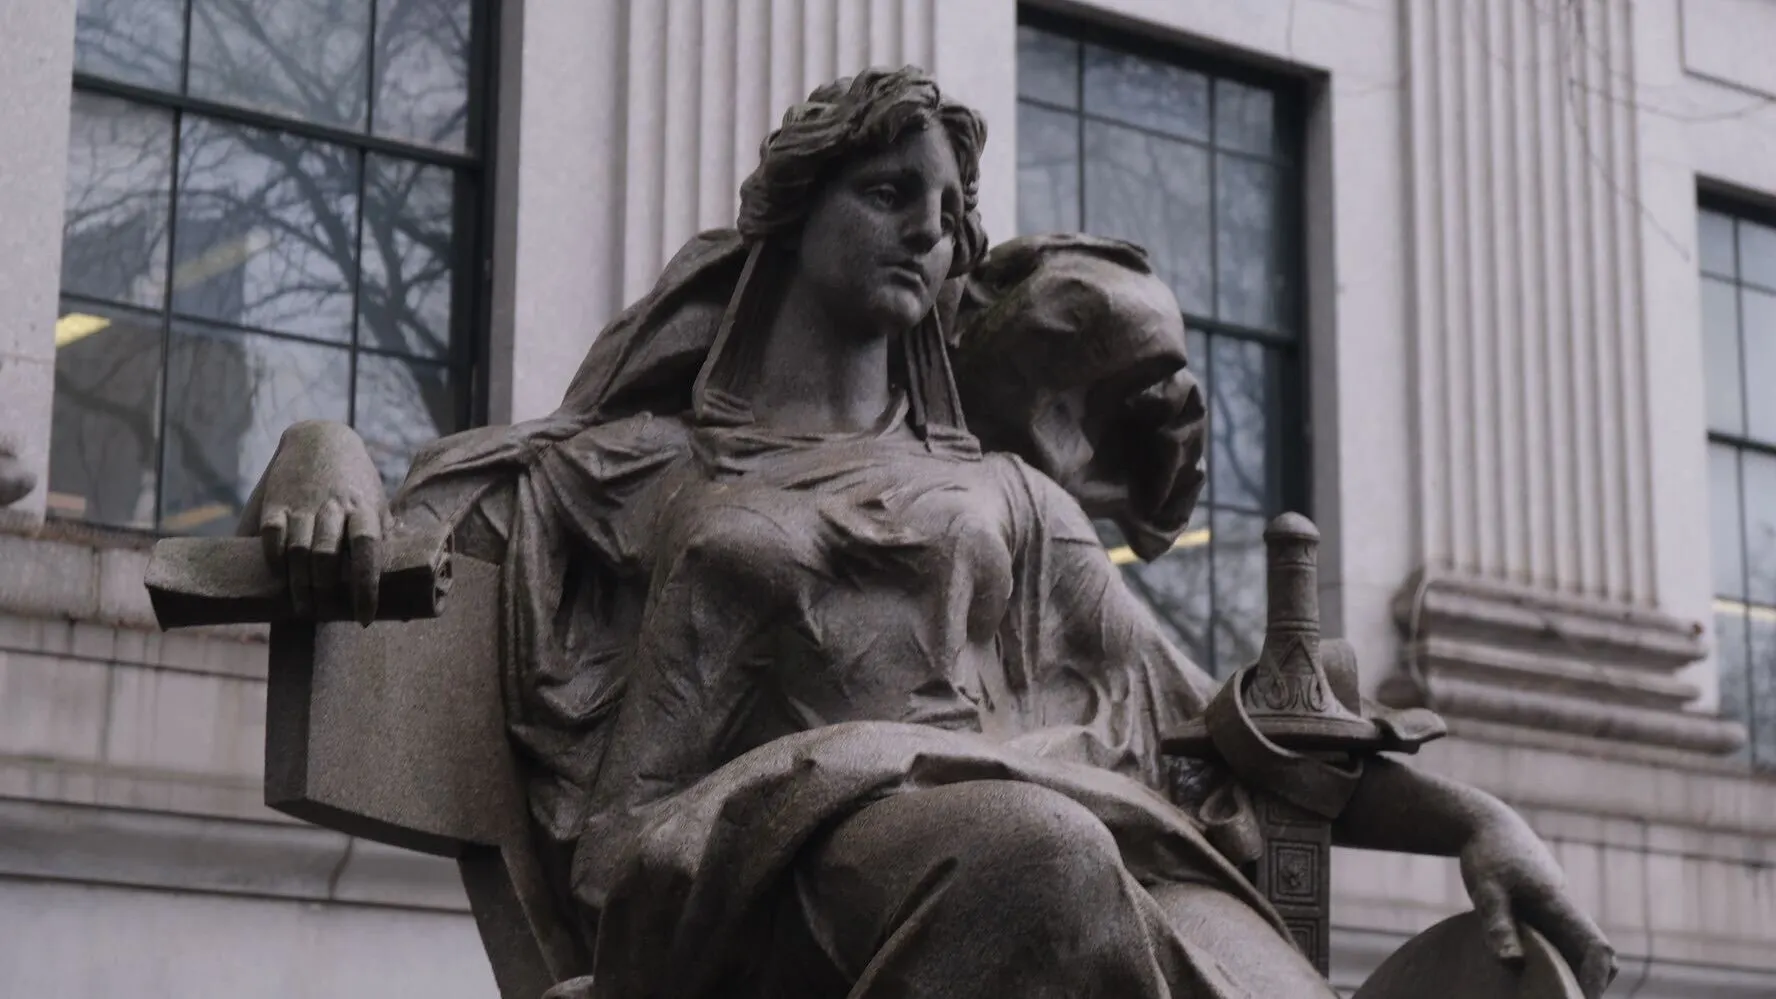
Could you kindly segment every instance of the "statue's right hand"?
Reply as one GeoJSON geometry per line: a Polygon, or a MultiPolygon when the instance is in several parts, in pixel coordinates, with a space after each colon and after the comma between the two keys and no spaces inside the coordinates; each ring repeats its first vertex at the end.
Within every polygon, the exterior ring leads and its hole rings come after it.
{"type": "Polygon", "coordinates": [[[298,616],[312,613],[317,597],[345,586],[358,622],[366,624],[375,619],[381,572],[382,540],[393,527],[381,477],[362,441],[350,427],[329,421],[306,421],[286,430],[261,484],[256,519],[251,509],[241,525],[241,534],[257,533],[263,540],[267,562],[274,573],[287,576],[292,604],[298,616]]]}

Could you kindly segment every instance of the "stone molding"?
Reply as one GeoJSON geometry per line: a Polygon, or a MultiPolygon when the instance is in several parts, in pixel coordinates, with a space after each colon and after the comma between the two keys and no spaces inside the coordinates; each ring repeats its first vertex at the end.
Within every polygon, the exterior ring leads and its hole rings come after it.
{"type": "Polygon", "coordinates": [[[1584,737],[1608,746],[1658,747],[1708,755],[1731,754],[1745,743],[1746,732],[1740,723],[1688,709],[1700,692],[1677,674],[1706,653],[1700,626],[1645,608],[1554,593],[1525,585],[1435,570],[1419,570],[1395,598],[1394,613],[1403,636],[1402,669],[1381,684],[1380,698],[1392,706],[1426,706],[1448,716],[1584,737]]]}
{"type": "Polygon", "coordinates": [[[468,907],[454,862],[445,859],[401,850],[304,824],[258,822],[39,801],[0,798],[0,876],[304,901],[370,905],[467,913],[468,907]]]}

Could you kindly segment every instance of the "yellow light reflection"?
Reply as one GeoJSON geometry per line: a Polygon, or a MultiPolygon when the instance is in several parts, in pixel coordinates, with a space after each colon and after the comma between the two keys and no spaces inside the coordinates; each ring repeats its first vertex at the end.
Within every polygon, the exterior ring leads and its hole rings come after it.
{"type": "MultiPolygon", "coordinates": [[[[1211,538],[1210,528],[1200,528],[1182,534],[1173,545],[1173,550],[1193,548],[1206,544],[1211,538]]],[[[1108,555],[1113,564],[1120,565],[1135,563],[1139,558],[1130,547],[1125,545],[1109,550],[1108,555]]]]}
{"type": "Polygon", "coordinates": [[[181,532],[204,526],[230,515],[234,511],[230,506],[223,504],[207,504],[164,517],[163,527],[174,532],[181,532]]]}
{"type": "Polygon", "coordinates": [[[1765,622],[1776,622],[1776,608],[1752,605],[1730,598],[1716,597],[1713,602],[1713,608],[1716,613],[1735,614],[1744,614],[1754,620],[1765,622]]]}
{"type": "Polygon", "coordinates": [[[55,328],[55,347],[59,349],[108,328],[112,323],[110,319],[100,316],[76,312],[62,316],[57,320],[55,328]]]}

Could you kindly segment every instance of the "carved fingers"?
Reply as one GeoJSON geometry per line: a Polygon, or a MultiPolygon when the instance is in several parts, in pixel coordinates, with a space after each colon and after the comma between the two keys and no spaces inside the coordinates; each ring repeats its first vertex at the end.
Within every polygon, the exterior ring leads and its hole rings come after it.
{"type": "Polygon", "coordinates": [[[1462,872],[1478,915],[1482,920],[1489,949],[1502,960],[1514,964],[1525,957],[1521,926],[1529,926],[1541,934],[1566,961],[1587,999],[1599,999],[1617,973],[1616,953],[1596,922],[1577,905],[1566,890],[1563,875],[1544,845],[1525,827],[1521,829],[1493,829],[1479,834],[1461,856],[1462,872]]]}

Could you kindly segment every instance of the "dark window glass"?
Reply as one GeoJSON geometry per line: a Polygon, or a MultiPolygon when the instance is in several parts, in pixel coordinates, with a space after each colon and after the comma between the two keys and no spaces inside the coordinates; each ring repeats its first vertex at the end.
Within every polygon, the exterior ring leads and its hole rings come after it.
{"type": "Polygon", "coordinates": [[[1073,109],[1079,107],[1079,44],[1072,39],[1020,25],[1018,32],[1018,88],[1020,97],[1073,109]]]}
{"type": "Polygon", "coordinates": [[[1173,551],[1146,565],[1138,562],[1112,526],[1098,525],[1111,557],[1178,647],[1206,668],[1223,676],[1253,659],[1264,632],[1263,525],[1283,509],[1302,508],[1281,470],[1303,464],[1300,428],[1291,424],[1297,352],[1288,331],[1297,327],[1298,279],[1289,262],[1301,238],[1290,228],[1297,187],[1289,92],[1180,58],[1156,57],[1092,29],[1077,30],[1036,15],[1019,29],[1019,230],[1026,234],[1076,228],[1141,244],[1178,298],[1186,320],[1188,360],[1209,404],[1210,428],[1204,501],[1173,551]]]}
{"type": "Polygon", "coordinates": [[[344,342],[351,339],[359,156],[349,149],[263,129],[234,126],[187,115],[182,137],[172,305],[177,312],[212,320],[344,342]]]}
{"type": "Polygon", "coordinates": [[[1746,756],[1760,766],[1776,766],[1776,393],[1767,388],[1776,382],[1776,230],[1770,219],[1716,204],[1701,209],[1698,233],[1702,332],[1706,370],[1706,409],[1709,434],[1710,547],[1715,597],[1715,649],[1722,712],[1745,722],[1751,735],[1746,756]]]}
{"type": "Polygon", "coordinates": [[[183,48],[184,0],[79,0],[76,17],[75,70],[124,82],[164,90],[177,90],[181,82],[183,48]]]}
{"type": "Polygon", "coordinates": [[[1079,230],[1080,180],[1078,118],[1074,115],[1056,111],[1024,102],[1018,108],[1018,215],[1019,231],[1026,234],[1073,231],[1079,230]]]}
{"type": "Polygon", "coordinates": [[[1704,277],[1701,282],[1702,322],[1707,382],[1707,416],[1709,429],[1734,434],[1742,433],[1744,428],[1744,410],[1737,288],[1730,282],[1704,277]]]}
{"type": "Polygon", "coordinates": [[[173,114],[143,109],[119,99],[83,93],[74,96],[69,141],[62,255],[63,290],[91,298],[157,308],[165,297],[167,259],[167,217],[172,181],[173,114]]]}
{"type": "Polygon", "coordinates": [[[376,134],[451,150],[464,150],[468,141],[471,5],[470,0],[378,0],[375,39],[375,98],[373,121],[376,134]]]}
{"type": "Polygon", "coordinates": [[[1208,140],[1210,132],[1208,76],[1165,62],[1091,44],[1084,45],[1084,107],[1087,112],[1131,125],[1185,138],[1208,140]]]}
{"type": "Polygon", "coordinates": [[[369,88],[367,51],[373,6],[365,0],[192,0],[189,89],[193,96],[250,107],[310,122],[362,130],[368,121],[369,88]]]}
{"type": "Polygon", "coordinates": [[[1168,281],[1187,314],[1210,314],[1212,309],[1212,234],[1209,153],[1200,147],[1117,125],[1088,120],[1084,130],[1084,228],[1091,233],[1129,240],[1146,248],[1157,272],[1168,281]]]}
{"type": "Polygon", "coordinates": [[[160,314],[101,304],[64,300],[55,331],[56,359],[47,511],[53,515],[148,529],[154,527],[156,512],[162,338],[160,314]]]}
{"type": "Polygon", "coordinates": [[[418,447],[469,419],[481,267],[474,241],[485,177],[479,146],[485,96],[473,82],[481,7],[475,0],[80,0],[68,178],[50,504],[53,515],[174,533],[227,533],[287,424],[310,417],[353,421],[392,486],[418,447]]]}

